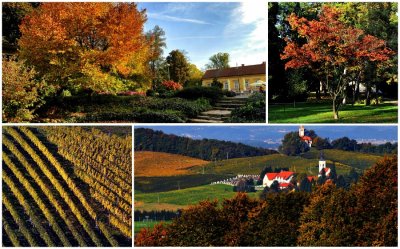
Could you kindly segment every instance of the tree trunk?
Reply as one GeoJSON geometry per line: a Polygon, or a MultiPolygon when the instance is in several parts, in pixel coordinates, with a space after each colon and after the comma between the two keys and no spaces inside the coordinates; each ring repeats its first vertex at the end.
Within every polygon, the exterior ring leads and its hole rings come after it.
{"type": "Polygon", "coordinates": [[[370,95],[371,90],[369,86],[368,85],[366,92],[366,102],[365,102],[367,107],[368,106],[369,106],[371,102],[371,95],[370,97],[371,93],[370,95]]]}
{"type": "Polygon", "coordinates": [[[337,102],[340,102],[337,97],[336,95],[334,98],[333,96],[333,105],[332,103],[333,110],[333,114],[334,120],[338,120],[339,118],[339,107],[340,103],[337,102]]]}
{"type": "Polygon", "coordinates": [[[318,85],[316,88],[316,98],[317,100],[321,100],[320,86],[318,85]]]}

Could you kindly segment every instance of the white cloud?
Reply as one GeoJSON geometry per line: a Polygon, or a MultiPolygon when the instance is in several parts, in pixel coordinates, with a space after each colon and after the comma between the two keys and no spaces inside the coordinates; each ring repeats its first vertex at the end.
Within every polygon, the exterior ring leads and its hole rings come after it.
{"type": "Polygon", "coordinates": [[[266,60],[266,51],[267,29],[267,6],[266,2],[263,8],[259,1],[245,1],[247,2],[242,2],[232,11],[230,23],[226,27],[224,34],[228,36],[235,34],[237,35],[238,42],[235,48],[230,52],[231,58],[231,66],[234,66],[242,64],[258,64],[266,60]]]}
{"type": "Polygon", "coordinates": [[[369,143],[378,145],[379,144],[384,144],[388,142],[393,143],[397,142],[396,140],[380,139],[354,139],[359,143],[369,143]]]}
{"type": "Polygon", "coordinates": [[[200,139],[203,137],[200,135],[195,135],[187,133],[181,133],[180,136],[181,136],[194,139],[200,139]]]}
{"type": "Polygon", "coordinates": [[[184,18],[173,16],[167,15],[160,13],[152,13],[148,12],[147,15],[148,17],[160,20],[168,21],[181,22],[191,23],[205,25],[209,25],[210,23],[200,20],[196,19],[184,18]]]}
{"type": "Polygon", "coordinates": [[[281,140],[279,139],[267,139],[263,141],[265,143],[270,145],[275,144],[281,144],[281,140]]]}

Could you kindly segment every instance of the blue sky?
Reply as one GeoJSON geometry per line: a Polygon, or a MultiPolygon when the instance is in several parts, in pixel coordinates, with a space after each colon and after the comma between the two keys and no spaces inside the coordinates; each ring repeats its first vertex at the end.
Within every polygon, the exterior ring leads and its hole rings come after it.
{"type": "MultiPolygon", "coordinates": [[[[291,126],[281,126],[274,125],[270,126],[135,126],[135,128],[142,127],[150,128],[156,130],[160,130],[168,134],[172,134],[189,137],[196,139],[210,138],[222,140],[238,142],[266,148],[277,148],[280,144],[285,134],[292,131],[298,131],[299,126],[295,125],[291,126]]],[[[332,140],[346,136],[352,139],[355,139],[360,142],[382,143],[389,142],[397,142],[397,126],[305,126],[306,129],[315,131],[320,136],[325,138],[327,137],[332,140]]]]}
{"type": "Polygon", "coordinates": [[[185,50],[191,63],[195,64],[199,69],[203,69],[208,62],[209,57],[219,52],[226,52],[230,54],[230,66],[257,64],[266,61],[267,17],[267,7],[264,1],[249,1],[243,2],[144,2],[138,3],[139,10],[146,9],[148,19],[145,25],[145,31],[151,30],[156,25],[160,26],[166,33],[166,37],[167,47],[164,51],[164,56],[167,56],[169,52],[175,49],[185,50]]]}

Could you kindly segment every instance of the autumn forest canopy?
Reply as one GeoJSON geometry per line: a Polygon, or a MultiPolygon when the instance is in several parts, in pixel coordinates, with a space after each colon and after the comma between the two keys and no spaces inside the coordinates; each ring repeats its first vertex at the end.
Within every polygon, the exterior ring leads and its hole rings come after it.
{"type": "Polygon", "coordinates": [[[342,106],[349,103],[353,104],[362,103],[366,105],[382,103],[384,99],[397,99],[397,7],[397,3],[268,3],[269,19],[268,43],[269,51],[269,98],[271,102],[315,101],[330,100],[334,119],[339,119],[339,111],[342,106]]]}

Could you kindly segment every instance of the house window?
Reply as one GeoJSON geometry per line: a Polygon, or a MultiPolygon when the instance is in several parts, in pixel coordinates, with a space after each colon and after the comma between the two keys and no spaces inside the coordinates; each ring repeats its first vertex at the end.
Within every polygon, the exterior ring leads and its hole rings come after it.
{"type": "Polygon", "coordinates": [[[234,80],[234,86],[235,90],[239,90],[239,81],[238,80],[234,80]]]}
{"type": "Polygon", "coordinates": [[[245,80],[245,88],[248,89],[249,89],[249,80],[245,80]]]}
{"type": "Polygon", "coordinates": [[[224,89],[229,89],[229,84],[227,80],[224,84],[224,89]]]}

